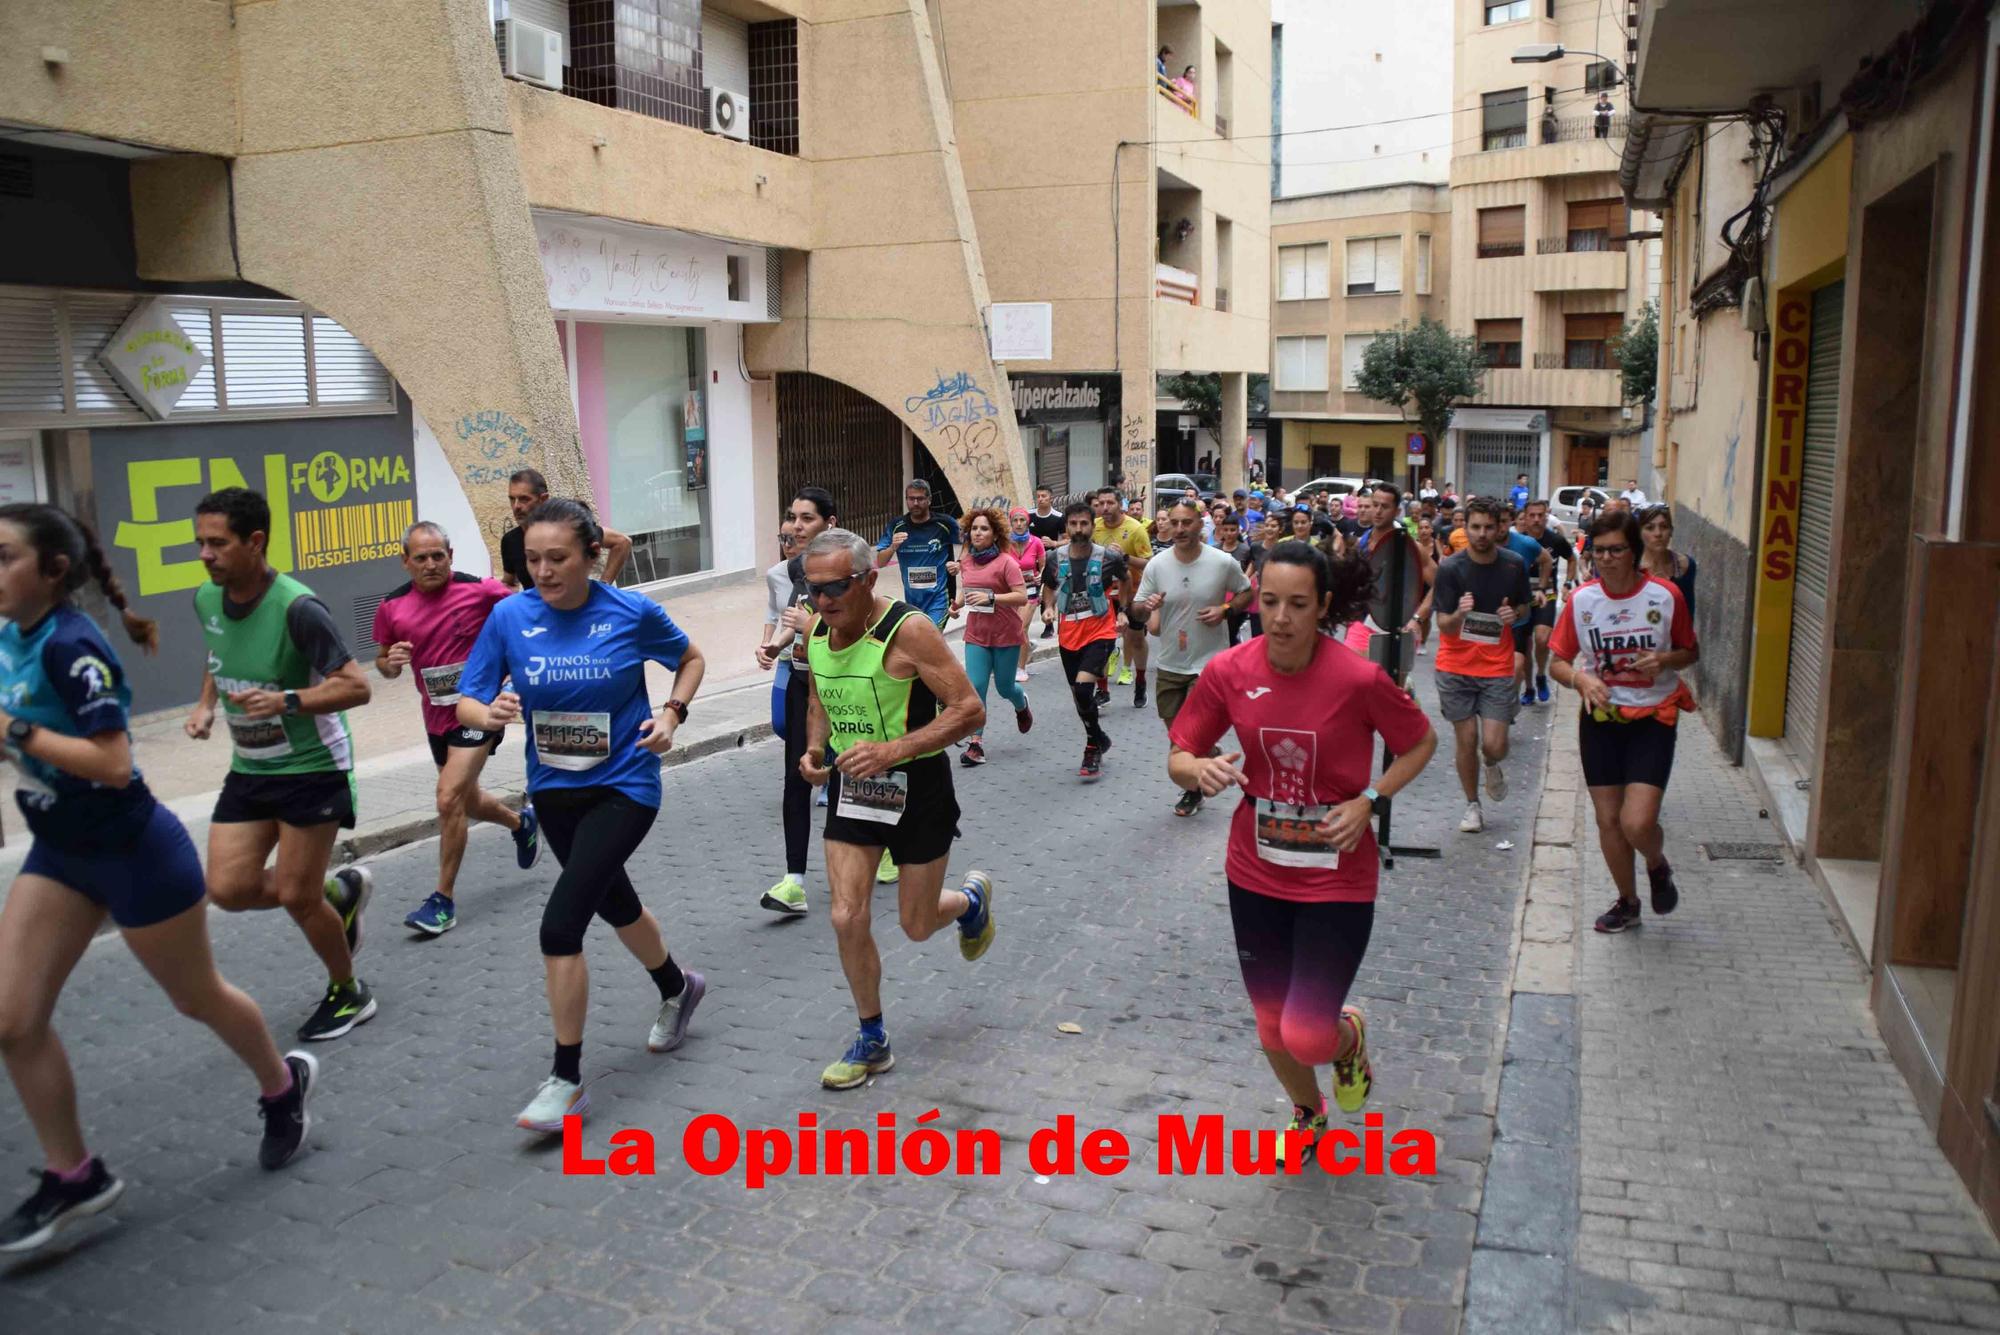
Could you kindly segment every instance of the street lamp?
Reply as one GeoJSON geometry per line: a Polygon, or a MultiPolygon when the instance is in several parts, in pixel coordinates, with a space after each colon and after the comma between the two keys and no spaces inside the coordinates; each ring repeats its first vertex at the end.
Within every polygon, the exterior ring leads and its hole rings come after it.
{"type": "Polygon", "coordinates": [[[1600,53],[1584,50],[1572,50],[1560,43],[1538,43],[1520,46],[1512,55],[1510,63],[1521,64],[1549,63],[1563,59],[1571,55],[1585,55],[1615,66],[1616,62],[1600,53]]]}

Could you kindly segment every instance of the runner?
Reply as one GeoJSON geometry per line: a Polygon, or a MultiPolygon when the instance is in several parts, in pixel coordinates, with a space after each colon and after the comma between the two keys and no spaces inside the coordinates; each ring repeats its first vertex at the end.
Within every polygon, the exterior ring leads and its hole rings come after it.
{"type": "Polygon", "coordinates": [[[183,728],[194,740],[209,738],[219,707],[232,737],[232,763],[210,820],[207,874],[209,896],[225,912],[285,908],[328,971],[326,995],[297,1033],[305,1041],[336,1039],[377,1014],[377,1000],[353,969],[373,877],[363,866],[326,874],[338,830],[355,826],[353,749],[343,710],[368,702],[371,686],[344,643],[329,610],[306,585],[271,568],[265,554],[272,513],[258,492],[232,486],[206,495],[195,508],[195,536],[211,582],[195,590],[194,605],[206,641],[206,665],[199,699],[183,728]],[[275,848],[276,867],[265,866],[275,848]]]}
{"type": "MultiPolygon", "coordinates": [[[[1035,496],[1036,508],[1029,522],[1029,530],[1043,545],[1045,551],[1065,538],[1065,525],[1062,511],[1055,508],[1051,487],[1036,487],[1035,496]]],[[[1041,639],[1053,638],[1057,624],[1052,602],[1052,595],[1038,579],[1030,583],[1038,592],[1042,622],[1041,639]]]]}
{"type": "Polygon", "coordinates": [[[376,671],[390,680],[412,667],[430,750],[439,772],[436,793],[439,839],[438,887],[405,920],[405,925],[425,935],[438,936],[456,926],[455,883],[467,845],[469,820],[476,818],[503,826],[513,834],[518,867],[532,869],[541,851],[533,807],[524,807],[519,814],[477,784],[487,758],[497,750],[504,735],[459,727],[456,710],[458,680],[471,648],[494,605],[512,593],[502,582],[454,572],[452,547],[444,530],[434,522],[418,521],[404,534],[402,563],[410,579],[378,604],[371,635],[377,646],[376,671]]]}
{"type": "Polygon", "coordinates": [[[1180,786],[1212,797],[1235,785],[1245,794],[1231,821],[1226,860],[1229,900],[1239,959],[1266,1057],[1295,1108],[1289,1129],[1324,1132],[1328,1118],[1314,1067],[1332,1062],[1334,1096],[1344,1112],[1360,1111],[1373,1085],[1363,1015],[1345,1002],[1370,940],[1380,861],[1370,823],[1376,799],[1395,795],[1418,776],[1436,749],[1436,739],[1421,709],[1380,667],[1349,652],[1317,629],[1323,621],[1349,622],[1367,611],[1373,581],[1360,563],[1334,563],[1304,544],[1284,541],[1266,562],[1260,595],[1264,637],[1220,654],[1200,676],[1172,728],[1169,773],[1180,786]],[[1396,757],[1373,787],[1369,783],[1378,735],[1396,757]],[[1210,755],[1229,730],[1248,742],[1244,752],[1210,755]]]}
{"type": "Polygon", "coordinates": [[[905,486],[906,513],[891,520],[876,546],[875,564],[879,569],[894,558],[901,570],[905,601],[927,615],[941,630],[949,620],[954,581],[960,570],[956,552],[963,541],[959,524],[951,516],[935,514],[931,508],[932,491],[929,482],[915,477],[905,486]]]}
{"type": "Polygon", "coordinates": [[[1518,511],[1512,503],[1504,503],[1501,510],[1503,526],[1502,538],[1506,548],[1520,558],[1530,577],[1532,607],[1512,626],[1515,654],[1515,689],[1520,692],[1522,705],[1533,705],[1536,701],[1530,678],[1535,631],[1531,616],[1542,606],[1541,591],[1553,572],[1553,558],[1540,542],[1517,527],[1518,511]]]}
{"type": "MultiPolygon", "coordinates": [[[[1219,516],[1216,521],[1216,549],[1231,557],[1249,579],[1262,554],[1261,545],[1244,539],[1238,515],[1231,511],[1219,516]]],[[[1238,611],[1233,603],[1227,615],[1227,641],[1231,646],[1238,642],[1242,628],[1247,624],[1253,615],[1248,609],[1248,605],[1254,605],[1255,595],[1253,585],[1245,609],[1238,611]]]]}
{"type": "Polygon", "coordinates": [[[1129,565],[1124,551],[1092,542],[1093,506],[1078,501],[1065,509],[1068,541],[1055,548],[1044,561],[1044,587],[1051,590],[1060,616],[1058,643],[1064,679],[1069,683],[1077,712],[1084,726],[1086,742],[1078,776],[1090,783],[1101,777],[1103,753],[1111,747],[1111,739],[1101,726],[1099,710],[1110,657],[1117,643],[1119,615],[1115,600],[1120,587],[1129,587],[1129,565]]]}
{"type": "MultiPolygon", "coordinates": [[[[1118,493],[1109,486],[1096,492],[1093,501],[1096,517],[1091,540],[1099,545],[1117,547],[1124,552],[1131,579],[1135,587],[1154,551],[1143,522],[1131,517],[1119,518],[1118,493]]],[[[1148,654],[1144,614],[1128,607],[1122,628],[1123,664],[1118,680],[1121,685],[1135,682],[1134,707],[1141,708],[1146,702],[1148,654]]],[[[1100,703],[1109,699],[1107,692],[1100,692],[1100,703]]]]}
{"type": "Polygon", "coordinates": [[[883,1021],[880,958],[873,939],[869,870],[886,847],[902,871],[897,895],[903,932],[921,942],[955,921],[964,960],[978,960],[994,940],[993,882],[984,872],[970,871],[959,890],[942,889],[959,812],[945,749],[982,726],[984,711],[940,632],[903,603],[875,596],[876,577],[867,540],[845,530],[831,528],[806,548],[807,575],[819,614],[808,643],[813,670],[810,738],[800,767],[808,782],[831,782],[824,844],[839,953],[859,1018],[859,1033],[841,1058],[825,1068],[820,1081],[828,1089],[854,1088],[895,1063],[883,1021]]]}
{"type": "MultiPolygon", "coordinates": [[[[534,586],[524,554],[525,520],[532,511],[550,497],[543,474],[532,468],[522,468],[509,476],[508,501],[516,526],[501,535],[502,580],[511,589],[525,589],[534,586]]],[[[628,536],[606,527],[603,531],[605,556],[601,579],[614,585],[631,554],[632,544],[628,536]]]]}
{"type": "Polygon", "coordinates": [[[581,946],[592,916],[601,917],[654,980],[661,1002],[646,1045],[655,1054],[677,1049],[706,990],[703,975],[676,965],[654,917],[641,903],[624,867],[656,820],[661,798],[660,764],[704,676],[705,658],[659,605],[646,596],[592,580],[589,574],[602,549],[602,534],[588,508],[578,502],[554,498],[531,511],[523,527],[534,588],[495,607],[480,633],[461,678],[457,711],[462,726],[489,732],[526,718],[529,792],[562,869],[543,911],[539,937],[555,1039],[553,1070],[514,1121],[524,1130],[559,1133],[564,1115],[587,1113],[589,1102],[580,1069],[589,980],[581,946]],[[670,697],[656,714],[649,707],[645,666],[650,659],[675,673],[670,697]]]}
{"type": "MultiPolygon", "coordinates": [[[[1250,597],[1250,579],[1235,557],[1201,543],[1200,505],[1184,499],[1171,509],[1172,546],[1168,555],[1150,562],[1140,580],[1134,606],[1147,616],[1149,633],[1158,638],[1156,708],[1169,731],[1206,664],[1229,647],[1228,617],[1247,607],[1250,597]]],[[[1173,813],[1180,817],[1192,816],[1200,809],[1202,795],[1198,788],[1184,788],[1173,813]]]]}
{"type": "Polygon", "coordinates": [[[787,872],[759,900],[762,908],[792,917],[809,911],[805,890],[813,794],[797,768],[806,744],[810,671],[803,635],[813,616],[806,586],[803,558],[805,545],[838,520],[832,495],[819,487],[803,486],[786,511],[785,530],[792,543],[792,555],[766,570],[768,606],[763,640],[755,654],[759,668],[776,672],[780,703],[776,729],[784,739],[783,821],[787,872]]]}
{"type": "Polygon", "coordinates": [[[1567,571],[1559,589],[1573,588],[1577,579],[1577,553],[1567,537],[1555,526],[1549,523],[1549,503],[1544,499],[1531,499],[1522,514],[1519,526],[1521,531],[1536,539],[1546,553],[1546,563],[1541,567],[1533,612],[1530,620],[1535,674],[1532,700],[1524,684],[1522,703],[1548,703],[1551,698],[1549,684],[1550,639],[1556,619],[1559,591],[1555,565],[1558,560],[1567,561],[1567,571]]]}
{"type": "Polygon", "coordinates": [[[1671,507],[1663,502],[1644,507],[1637,514],[1645,544],[1640,566],[1646,574],[1669,581],[1679,589],[1691,617],[1695,615],[1696,607],[1695,597],[1697,565],[1693,556],[1672,549],[1674,527],[1671,507]]]}
{"type": "MultiPolygon", "coordinates": [[[[1023,629],[1023,640],[1015,680],[1023,684],[1029,680],[1029,652],[1025,637],[1038,601],[1042,601],[1041,565],[1046,551],[1044,542],[1032,529],[1033,516],[1027,511],[1018,507],[1011,510],[1008,515],[1011,525],[1010,538],[1013,552],[1021,569],[1029,600],[1020,604],[1019,615],[1023,629]]],[[[1048,617],[1044,609],[1045,628],[1048,617]]]]}
{"type": "Polygon", "coordinates": [[[1458,829],[1473,834],[1485,829],[1478,785],[1480,758],[1485,758],[1485,794],[1496,802],[1504,798],[1507,787],[1502,764],[1508,752],[1509,730],[1520,706],[1514,690],[1515,660],[1512,627],[1528,612],[1532,600],[1527,569],[1518,556],[1500,546],[1502,502],[1477,496],[1466,506],[1468,547],[1440,564],[1432,593],[1439,639],[1434,672],[1442,718],[1453,725],[1456,769],[1468,806],[1458,829]]]}
{"type": "Polygon", "coordinates": [[[125,1187],[88,1149],[76,1109],[73,1072],[50,1018],[64,985],[107,915],[178,1011],[210,1027],[258,1081],[264,1130],[258,1161],[268,1171],[288,1164],[305,1141],[318,1064],[304,1051],[279,1056],[256,1003],[221,977],[210,954],[202,869],[186,829],[151,793],[132,761],[127,677],[105,634],[71,602],[71,594],[94,578],[135,642],[156,653],[158,627],[132,613],[94,535],[61,510],[40,504],[9,504],[0,511],[0,726],[20,775],[16,799],[33,841],[0,911],[0,1049],[45,1159],[36,1190],[0,1223],[0,1253],[24,1253],[43,1247],[68,1226],[112,1207],[125,1187]]]}
{"type": "Polygon", "coordinates": [[[1635,886],[1634,853],[1645,860],[1653,912],[1665,916],[1676,908],[1680,895],[1665,855],[1659,812],[1672,767],[1679,713],[1696,705],[1678,673],[1700,658],[1692,617],[1682,593],[1669,581],[1645,574],[1638,566],[1644,547],[1640,523],[1627,509],[1601,515],[1591,534],[1600,577],[1578,589],[1565,606],[1552,639],[1554,677],[1580,694],[1579,743],[1584,777],[1594,808],[1601,849],[1619,896],[1595,922],[1597,932],[1615,933],[1640,924],[1640,905],[1635,886]]]}
{"type": "MultiPolygon", "coordinates": [[[[997,509],[981,508],[968,512],[964,528],[968,549],[961,570],[961,595],[953,610],[967,613],[964,635],[965,668],[984,712],[989,681],[1014,708],[1018,732],[1025,734],[1033,727],[1033,716],[1026,693],[1017,679],[1017,667],[1025,647],[1025,626],[1017,609],[1025,610],[1029,602],[1022,568],[1015,555],[1011,538],[997,509]]],[[[986,764],[982,727],[974,730],[959,762],[964,767],[986,764]]]]}

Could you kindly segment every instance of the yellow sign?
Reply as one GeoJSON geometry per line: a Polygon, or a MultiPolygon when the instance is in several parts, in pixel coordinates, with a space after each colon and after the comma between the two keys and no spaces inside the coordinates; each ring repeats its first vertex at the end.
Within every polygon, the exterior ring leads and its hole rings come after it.
{"type": "Polygon", "coordinates": [[[1747,727],[1750,735],[1773,737],[1783,735],[1790,646],[1805,424],[1806,379],[1809,367],[1811,316],[1807,293],[1792,291],[1780,295],[1772,325],[1771,374],[1753,623],[1753,654],[1747,727]]]}

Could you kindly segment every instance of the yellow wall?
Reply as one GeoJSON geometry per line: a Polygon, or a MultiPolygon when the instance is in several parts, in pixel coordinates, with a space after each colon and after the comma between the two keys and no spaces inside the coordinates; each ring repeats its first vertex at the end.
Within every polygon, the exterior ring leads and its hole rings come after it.
{"type": "Polygon", "coordinates": [[[1848,249],[1849,196],[1853,162],[1852,137],[1846,135],[1784,192],[1776,206],[1773,239],[1772,279],[1774,291],[1796,288],[1816,288],[1839,277],[1848,249]]]}
{"type": "Polygon", "coordinates": [[[1416,428],[1403,422],[1323,421],[1287,420],[1284,427],[1283,477],[1305,481],[1318,474],[1311,472],[1311,447],[1337,445],[1341,448],[1339,476],[1367,476],[1367,451],[1370,447],[1394,449],[1400,468],[1407,437],[1416,428]]]}

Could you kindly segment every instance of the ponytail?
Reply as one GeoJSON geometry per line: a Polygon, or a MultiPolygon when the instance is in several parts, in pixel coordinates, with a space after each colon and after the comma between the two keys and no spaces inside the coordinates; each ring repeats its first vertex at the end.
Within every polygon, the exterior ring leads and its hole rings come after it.
{"type": "Polygon", "coordinates": [[[121,582],[109,564],[94,530],[78,521],[77,525],[84,540],[86,565],[106,599],[118,612],[128,636],[148,654],[157,654],[159,647],[158,621],[142,617],[131,609],[121,582]]]}
{"type": "Polygon", "coordinates": [[[61,578],[61,591],[65,596],[81,587],[86,580],[94,579],[108,602],[119,612],[127,634],[148,653],[158,652],[158,623],[131,611],[124,588],[109,565],[95,532],[86,524],[57,507],[36,503],[19,503],[0,506],[0,520],[21,527],[38,554],[40,573],[61,578]],[[67,563],[58,571],[55,563],[59,556],[67,563]]]}

